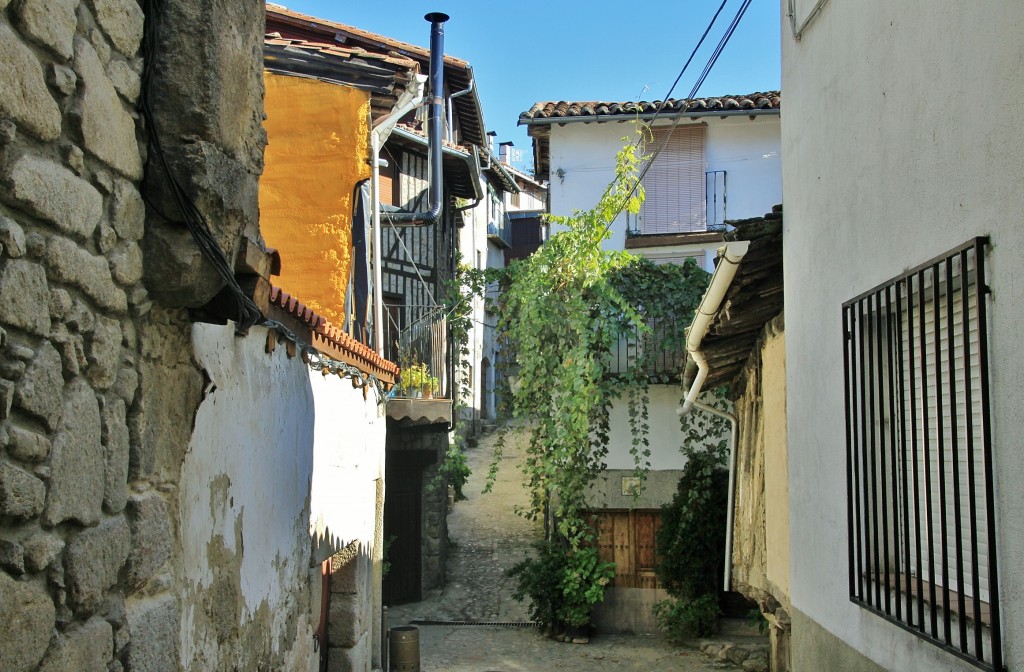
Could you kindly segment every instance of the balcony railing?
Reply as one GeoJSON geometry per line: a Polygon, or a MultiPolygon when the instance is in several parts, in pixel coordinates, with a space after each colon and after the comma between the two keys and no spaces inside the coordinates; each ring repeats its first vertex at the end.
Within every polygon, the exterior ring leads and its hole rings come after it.
{"type": "Polygon", "coordinates": [[[385,326],[386,354],[388,358],[399,363],[401,370],[401,379],[396,396],[403,398],[449,398],[447,323],[444,308],[437,306],[388,304],[385,313],[385,326]]]}
{"type": "Polygon", "coordinates": [[[632,329],[620,336],[612,350],[612,357],[609,368],[609,375],[620,375],[639,367],[655,382],[669,382],[676,379],[682,371],[686,358],[684,345],[686,322],[673,318],[653,318],[646,321],[650,331],[642,334],[639,328],[632,329]]]}
{"type": "Polygon", "coordinates": [[[488,239],[493,240],[506,249],[512,247],[512,227],[510,218],[508,214],[504,214],[500,220],[488,223],[487,230],[488,239]]]}

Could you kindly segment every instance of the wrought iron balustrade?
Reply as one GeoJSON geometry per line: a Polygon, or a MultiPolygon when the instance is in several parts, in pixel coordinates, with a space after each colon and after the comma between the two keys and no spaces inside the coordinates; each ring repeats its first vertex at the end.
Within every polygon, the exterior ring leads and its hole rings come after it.
{"type": "Polygon", "coordinates": [[[685,322],[672,317],[673,318],[651,318],[645,321],[649,330],[643,333],[639,327],[635,327],[620,335],[612,349],[609,375],[620,375],[640,367],[657,382],[670,382],[677,379],[685,363],[685,322]]]}
{"type": "Polygon", "coordinates": [[[450,399],[450,388],[447,316],[443,307],[430,305],[385,304],[385,355],[391,360],[399,363],[401,370],[401,381],[396,396],[407,398],[431,397],[450,399]]]}

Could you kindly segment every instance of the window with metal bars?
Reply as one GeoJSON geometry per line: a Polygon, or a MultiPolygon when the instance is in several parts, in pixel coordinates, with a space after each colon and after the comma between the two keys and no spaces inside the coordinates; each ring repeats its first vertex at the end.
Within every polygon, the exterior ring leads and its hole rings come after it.
{"type": "Polygon", "coordinates": [[[705,126],[701,124],[671,128],[654,128],[644,150],[652,154],[657,148],[663,147],[648,169],[643,179],[645,198],[637,217],[638,233],[642,235],[706,231],[705,199],[705,126]]]}
{"type": "Polygon", "coordinates": [[[977,238],[843,304],[848,491],[849,585],[851,600],[984,669],[1002,670],[989,407],[987,335],[988,287],[985,280],[986,238],[977,238]]]}

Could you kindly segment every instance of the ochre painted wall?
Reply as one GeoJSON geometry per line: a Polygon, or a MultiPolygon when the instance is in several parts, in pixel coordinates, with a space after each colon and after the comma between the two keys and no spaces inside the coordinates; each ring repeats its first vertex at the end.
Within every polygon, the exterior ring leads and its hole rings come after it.
{"type": "Polygon", "coordinates": [[[268,246],[278,249],[282,258],[282,271],[275,283],[314,310],[340,326],[344,321],[346,293],[351,269],[353,192],[357,182],[370,177],[369,154],[369,93],[359,90],[309,79],[266,73],[265,124],[269,142],[265,154],[265,167],[259,190],[261,229],[268,246]]]}

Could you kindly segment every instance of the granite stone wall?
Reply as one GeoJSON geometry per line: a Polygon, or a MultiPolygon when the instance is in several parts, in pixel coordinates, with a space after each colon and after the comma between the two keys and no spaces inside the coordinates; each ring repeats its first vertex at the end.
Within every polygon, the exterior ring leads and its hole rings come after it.
{"type": "Polygon", "coordinates": [[[0,670],[80,670],[164,669],[175,622],[160,616],[167,605],[159,600],[128,604],[169,559],[173,542],[166,497],[158,484],[129,477],[133,455],[139,456],[140,323],[148,319],[153,306],[142,280],[144,259],[139,244],[144,231],[145,209],[139,190],[144,161],[134,108],[140,89],[143,12],[134,0],[5,0],[0,3],[0,159],[0,448],[0,622],[6,623],[0,643],[0,670]]]}
{"type": "MultiPolygon", "coordinates": [[[[0,624],[0,670],[175,670],[179,667],[180,597],[175,591],[177,481],[196,411],[203,397],[203,375],[194,362],[187,315],[180,307],[201,305],[220,288],[182,227],[147,209],[142,196],[144,176],[152,199],[166,197],[166,187],[147,165],[146,135],[137,110],[144,63],[141,47],[146,17],[137,0],[0,0],[0,624]]],[[[160,61],[162,82],[180,81],[186,71],[202,82],[184,84],[190,95],[163,96],[162,110],[171,162],[187,176],[189,194],[206,213],[230,258],[244,236],[258,239],[256,192],[263,145],[259,40],[262,33],[262,2],[171,2],[178,21],[168,19],[161,50],[173,49],[177,62],[160,61]]]]}

